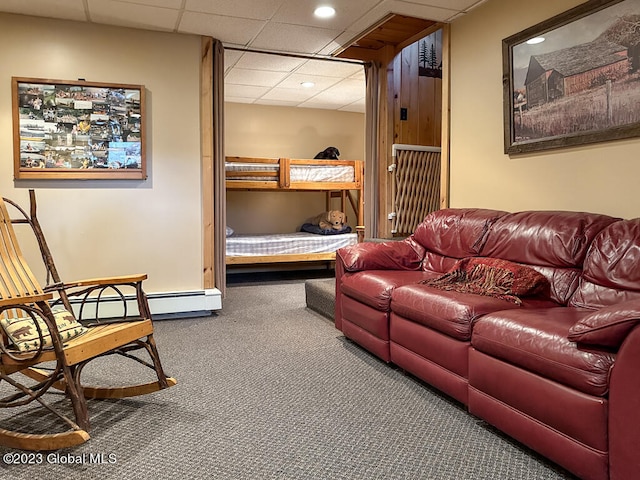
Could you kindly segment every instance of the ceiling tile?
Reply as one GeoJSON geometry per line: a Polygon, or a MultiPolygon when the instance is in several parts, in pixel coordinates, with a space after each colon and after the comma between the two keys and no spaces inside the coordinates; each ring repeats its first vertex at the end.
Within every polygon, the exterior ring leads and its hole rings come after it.
{"type": "Polygon", "coordinates": [[[285,0],[285,2],[272,19],[274,22],[301,25],[306,25],[335,30],[344,30],[357,19],[362,16],[362,13],[372,8],[382,0],[334,0],[326,2],[321,2],[317,0],[285,0]],[[319,18],[314,15],[315,8],[324,4],[329,5],[335,8],[336,12],[335,16],[330,18],[319,18]]]}
{"type": "Polygon", "coordinates": [[[295,73],[290,75],[278,85],[287,88],[295,88],[308,90],[317,93],[337,83],[341,79],[334,77],[329,77],[306,74],[295,73]],[[310,81],[316,84],[312,87],[308,88],[301,87],[301,83],[310,81]]]}
{"type": "Polygon", "coordinates": [[[230,97],[225,95],[225,102],[251,104],[255,102],[256,101],[252,98],[236,97],[230,97]]]}
{"type": "Polygon", "coordinates": [[[1,5],[1,11],[9,13],[13,13],[63,19],[82,21],[87,21],[82,0],[33,0],[29,1],[21,0],[2,0],[1,5]]]}
{"type": "Polygon", "coordinates": [[[334,40],[329,43],[321,50],[317,54],[327,56],[332,56],[338,52],[343,51],[348,44],[347,42],[338,42],[334,40]]]}
{"type": "Polygon", "coordinates": [[[437,21],[445,21],[457,12],[454,8],[446,8],[428,5],[424,5],[397,0],[385,0],[385,8],[393,13],[421,18],[437,21]]]}
{"type": "Polygon", "coordinates": [[[225,83],[224,91],[225,95],[225,98],[229,97],[252,98],[254,99],[262,96],[268,92],[270,88],[266,87],[247,85],[242,85],[225,83]]]}
{"type": "Polygon", "coordinates": [[[387,1],[385,1],[366,12],[357,20],[346,29],[336,40],[342,42],[346,42],[356,37],[358,37],[385,18],[391,11],[387,1]]]}
{"type": "Polygon", "coordinates": [[[185,6],[185,10],[190,11],[242,18],[246,18],[262,20],[270,20],[285,0],[261,0],[257,1],[253,0],[186,0],[185,6]]]}
{"type": "Polygon", "coordinates": [[[481,2],[483,0],[404,0],[404,3],[411,3],[436,7],[459,11],[463,11],[474,6],[476,4],[481,2]]]}
{"type": "Polygon", "coordinates": [[[272,89],[261,97],[262,100],[272,100],[294,102],[299,103],[307,100],[314,96],[317,92],[311,91],[311,89],[305,89],[298,86],[298,88],[284,88],[279,86],[272,89]]]}
{"type": "Polygon", "coordinates": [[[249,52],[245,52],[242,57],[235,66],[248,69],[290,72],[306,62],[305,59],[268,54],[249,52]]]}
{"type": "Polygon", "coordinates": [[[363,65],[344,62],[321,60],[309,60],[296,70],[296,73],[303,74],[308,74],[342,78],[349,77],[363,71],[363,65]]]}
{"type": "Polygon", "coordinates": [[[182,8],[182,0],[119,0],[125,3],[131,3],[157,7],[170,8],[178,10],[182,8]]]}
{"type": "Polygon", "coordinates": [[[312,102],[314,103],[308,102],[304,102],[296,106],[303,108],[323,109],[330,110],[337,110],[343,106],[343,105],[335,103],[330,101],[326,102],[318,101],[312,102]]]}
{"type": "Polygon", "coordinates": [[[174,29],[178,19],[179,12],[176,10],[130,3],[114,0],[88,0],[91,21],[99,23],[149,29],[172,30],[174,29]]]}
{"type": "Polygon", "coordinates": [[[365,87],[363,83],[357,80],[349,79],[345,79],[317,95],[305,103],[312,105],[316,103],[339,105],[341,106],[351,103],[356,99],[358,100],[365,97],[365,87]]]}
{"type": "Polygon", "coordinates": [[[342,111],[360,113],[366,113],[365,110],[366,110],[364,98],[363,100],[357,101],[345,106],[338,109],[338,110],[342,111]]]}
{"type": "Polygon", "coordinates": [[[250,85],[268,87],[272,87],[276,85],[288,75],[286,72],[274,72],[254,70],[236,68],[232,68],[225,76],[225,82],[232,84],[243,85],[250,85]]]}
{"type": "Polygon", "coordinates": [[[329,30],[315,27],[308,27],[269,22],[265,27],[250,45],[253,48],[277,51],[307,53],[316,53],[333,40],[341,32],[333,30],[329,30]]]}
{"type": "Polygon", "coordinates": [[[280,100],[270,100],[258,99],[253,103],[257,104],[266,105],[279,106],[294,107],[299,106],[299,102],[294,101],[280,100]]]}
{"type": "Polygon", "coordinates": [[[236,50],[226,49],[224,51],[224,60],[225,72],[227,72],[230,68],[234,67],[241,58],[244,53],[236,50]]]}
{"type": "Polygon", "coordinates": [[[332,55],[336,52],[340,52],[353,43],[353,40],[361,36],[360,32],[346,31],[342,33],[328,44],[318,53],[324,55],[332,55]]]}
{"type": "Polygon", "coordinates": [[[220,39],[224,39],[225,43],[240,45],[247,45],[260,31],[266,23],[265,21],[232,17],[228,17],[190,12],[184,12],[178,30],[187,33],[194,33],[211,36],[220,39]]]}

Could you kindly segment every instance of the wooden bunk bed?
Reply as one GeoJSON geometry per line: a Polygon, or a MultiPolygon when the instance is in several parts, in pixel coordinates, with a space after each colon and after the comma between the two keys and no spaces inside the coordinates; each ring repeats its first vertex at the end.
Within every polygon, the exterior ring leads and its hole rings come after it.
{"type": "MultiPolygon", "coordinates": [[[[356,214],[356,234],[334,235],[317,235],[298,232],[290,234],[276,234],[263,238],[264,244],[275,245],[279,243],[297,246],[293,248],[284,247],[284,251],[291,251],[296,253],[262,253],[261,245],[256,245],[255,253],[226,253],[226,265],[243,265],[294,262],[335,261],[335,250],[346,244],[336,243],[339,237],[350,236],[347,244],[362,240],[364,235],[363,218],[364,191],[363,186],[363,172],[364,162],[360,160],[332,160],[275,158],[237,157],[227,156],[226,161],[226,190],[326,192],[326,210],[331,210],[332,199],[339,199],[341,212],[346,210],[348,204],[356,214]],[[316,245],[324,240],[328,245],[323,246],[316,245]],[[310,250],[304,251],[307,245],[310,250]]],[[[227,250],[232,242],[240,242],[240,236],[227,237],[227,250]]],[[[243,239],[249,241],[248,236],[243,239]]]]}

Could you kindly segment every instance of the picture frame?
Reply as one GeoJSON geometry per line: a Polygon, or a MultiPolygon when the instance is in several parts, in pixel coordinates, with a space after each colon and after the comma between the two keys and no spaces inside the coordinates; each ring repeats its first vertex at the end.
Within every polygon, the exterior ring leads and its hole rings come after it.
{"type": "Polygon", "coordinates": [[[12,77],[12,97],[14,176],[15,180],[30,179],[146,179],[146,142],[145,87],[141,85],[12,77]]]}
{"type": "Polygon", "coordinates": [[[576,7],[504,39],[502,43],[504,111],[504,153],[519,154],[608,141],[640,136],[640,60],[640,2],[636,0],[590,0],[576,7]]]}

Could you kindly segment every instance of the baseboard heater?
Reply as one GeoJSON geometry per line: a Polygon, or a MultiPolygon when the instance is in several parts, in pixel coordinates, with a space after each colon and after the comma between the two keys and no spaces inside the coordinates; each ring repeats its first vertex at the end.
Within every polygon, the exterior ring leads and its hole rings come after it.
{"type": "MultiPolygon", "coordinates": [[[[147,293],[149,305],[154,319],[186,318],[210,315],[217,310],[222,309],[222,296],[220,291],[214,288],[205,290],[147,293]]],[[[116,318],[123,315],[123,306],[121,298],[115,295],[105,295],[101,297],[99,311],[100,318],[116,318]]],[[[92,297],[87,300],[82,308],[82,318],[87,320],[96,318],[96,312],[97,300],[92,297]]],[[[135,295],[126,295],[127,313],[135,315],[138,311],[135,295]]],[[[75,314],[80,315],[81,300],[75,298],[71,301],[75,314]]]]}

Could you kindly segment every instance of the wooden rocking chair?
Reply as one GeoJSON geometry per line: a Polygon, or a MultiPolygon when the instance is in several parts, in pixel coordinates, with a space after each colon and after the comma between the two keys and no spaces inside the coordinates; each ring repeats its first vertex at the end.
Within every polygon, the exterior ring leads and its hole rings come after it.
{"type": "Polygon", "coordinates": [[[27,450],[52,450],[78,445],[88,440],[90,425],[86,398],[122,398],[146,394],[175,385],[177,380],[166,376],[162,368],[153,336],[153,326],[146,296],[141,285],[147,275],[139,275],[65,283],[60,279],[37,218],[35,193],[30,189],[30,210],[28,214],[19,205],[8,199],[0,200],[0,383],[3,398],[0,398],[0,408],[18,408],[10,412],[24,412],[24,405],[41,405],[61,419],[64,430],[51,433],[5,429],[7,419],[0,419],[0,445],[27,450]],[[83,368],[94,359],[114,354],[136,361],[152,369],[156,379],[150,382],[131,386],[105,387],[83,387],[80,380],[83,368]],[[31,227],[39,245],[47,274],[47,286],[42,288],[26,263],[18,244],[13,224],[25,224],[31,227]],[[99,319],[100,307],[106,291],[113,292],[122,305],[123,316],[117,318],[99,319]],[[71,404],[75,418],[71,420],[43,398],[52,389],[62,391],[71,404]],[[138,313],[128,314],[126,289],[135,293],[138,313]],[[95,305],[95,318],[85,322],[82,317],[88,305],[95,305]],[[151,359],[150,363],[131,353],[138,350],[146,351],[151,359]],[[16,210],[12,219],[8,212],[8,205],[16,210]],[[75,305],[80,313],[76,316],[71,304],[75,305]],[[56,313],[57,306],[65,310],[56,313]]]}

